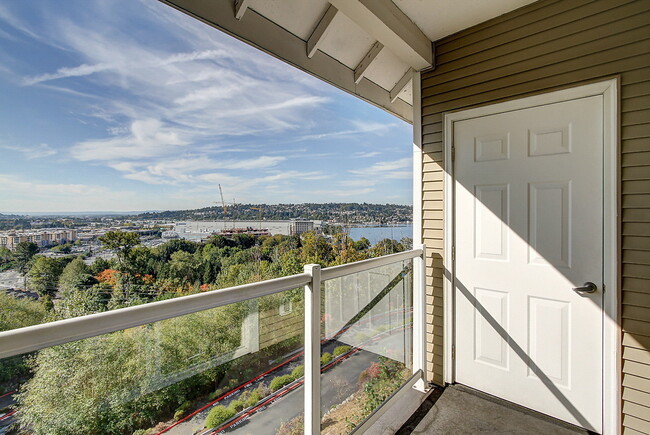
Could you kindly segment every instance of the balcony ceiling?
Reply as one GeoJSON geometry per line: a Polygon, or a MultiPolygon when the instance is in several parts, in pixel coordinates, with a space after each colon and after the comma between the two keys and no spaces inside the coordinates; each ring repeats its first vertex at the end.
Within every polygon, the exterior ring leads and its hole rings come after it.
{"type": "Polygon", "coordinates": [[[431,42],[535,1],[533,0],[280,0],[160,0],[165,3],[194,17],[391,113],[407,121],[412,121],[412,72],[429,68],[434,62],[431,42]]]}

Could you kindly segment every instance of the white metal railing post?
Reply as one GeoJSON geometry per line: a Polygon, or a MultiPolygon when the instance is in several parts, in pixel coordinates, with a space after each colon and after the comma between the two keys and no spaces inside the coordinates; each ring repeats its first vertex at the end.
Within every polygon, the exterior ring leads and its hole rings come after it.
{"type": "Polygon", "coordinates": [[[416,247],[422,249],[422,255],[413,258],[413,373],[422,370],[422,379],[415,383],[414,388],[422,392],[428,391],[428,383],[426,377],[427,372],[426,355],[426,246],[423,244],[416,247]]]}
{"type": "Polygon", "coordinates": [[[306,434],[320,434],[320,358],[321,318],[321,269],[319,264],[304,265],[304,273],[311,275],[311,282],[305,285],[305,328],[304,335],[305,339],[304,350],[304,430],[306,434]]]}

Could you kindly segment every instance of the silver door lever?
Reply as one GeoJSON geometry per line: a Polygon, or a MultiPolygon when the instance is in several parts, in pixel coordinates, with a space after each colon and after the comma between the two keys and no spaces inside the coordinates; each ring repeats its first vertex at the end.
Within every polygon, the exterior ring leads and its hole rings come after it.
{"type": "Polygon", "coordinates": [[[585,293],[592,293],[596,292],[597,288],[597,287],[594,283],[590,282],[586,282],[582,285],[584,286],[573,288],[573,291],[584,294],[585,293]]]}

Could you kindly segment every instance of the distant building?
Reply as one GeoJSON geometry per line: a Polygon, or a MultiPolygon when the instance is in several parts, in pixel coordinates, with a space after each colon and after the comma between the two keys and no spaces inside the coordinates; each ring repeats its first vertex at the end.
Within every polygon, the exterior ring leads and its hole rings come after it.
{"type": "Polygon", "coordinates": [[[290,235],[299,235],[305,232],[312,231],[314,230],[314,221],[310,220],[292,220],[290,224],[290,235]]]}
{"type": "Polygon", "coordinates": [[[34,243],[40,248],[70,242],[77,240],[77,230],[71,229],[64,229],[55,228],[51,229],[15,231],[0,232],[0,247],[5,247],[13,251],[20,242],[30,242],[34,243]]]}
{"type": "Polygon", "coordinates": [[[222,221],[185,221],[175,223],[173,233],[178,234],[178,237],[185,239],[199,241],[205,239],[213,234],[226,234],[241,233],[243,228],[246,233],[254,234],[287,235],[299,234],[319,228],[321,227],[321,221],[313,220],[296,220],[242,221],[222,221]]]}

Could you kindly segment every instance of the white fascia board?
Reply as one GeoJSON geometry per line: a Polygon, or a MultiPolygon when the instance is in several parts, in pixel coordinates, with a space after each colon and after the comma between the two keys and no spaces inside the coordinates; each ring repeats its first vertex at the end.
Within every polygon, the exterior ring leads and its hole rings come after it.
{"type": "Polygon", "coordinates": [[[428,37],[390,0],[330,0],[330,3],[347,16],[366,32],[381,43],[395,55],[414,69],[418,71],[431,67],[433,63],[433,55],[432,44],[428,37]]]}
{"type": "Polygon", "coordinates": [[[181,0],[158,0],[271,55],[316,77],[366,101],[410,123],[412,122],[412,106],[400,99],[390,102],[390,92],[364,77],[358,85],[354,80],[354,71],[337,60],[318,50],[311,59],[307,55],[307,42],[289,32],[249,7],[246,13],[246,19],[239,20],[235,18],[234,2],[227,1],[181,0]]]}

